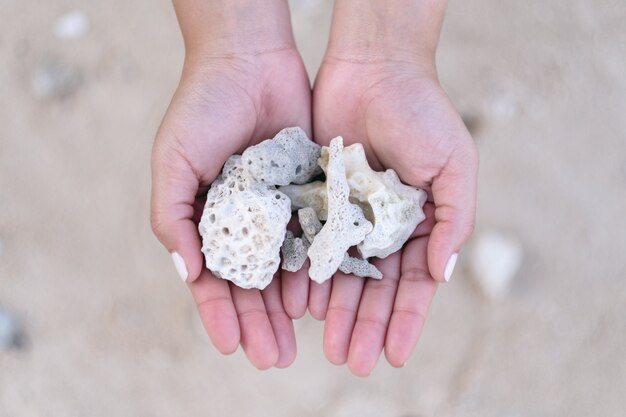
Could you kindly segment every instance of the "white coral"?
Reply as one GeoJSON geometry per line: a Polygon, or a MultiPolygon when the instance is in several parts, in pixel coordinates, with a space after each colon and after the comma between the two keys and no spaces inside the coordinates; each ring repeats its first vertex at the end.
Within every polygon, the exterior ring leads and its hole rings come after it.
{"type": "MultiPolygon", "coordinates": [[[[369,277],[377,279],[382,279],[382,273],[373,265],[369,263],[366,259],[362,259],[351,257],[346,253],[343,260],[337,269],[346,274],[353,274],[360,277],[369,277]]],[[[307,243],[313,242],[315,236],[319,233],[323,226],[319,220],[314,209],[307,207],[298,210],[299,221],[303,232],[303,237],[301,241],[306,244],[302,246],[308,248],[307,243]]],[[[287,252],[288,256],[294,256],[289,254],[298,251],[290,248],[287,252]]],[[[288,237],[282,247],[293,245],[287,242],[288,237]]],[[[303,262],[298,265],[302,266],[303,262]]],[[[291,232],[287,232],[288,236],[291,232]]],[[[293,234],[290,235],[293,239],[293,234]]]]}
{"type": "Polygon", "coordinates": [[[211,186],[199,228],[202,237],[206,266],[217,276],[229,280],[243,288],[266,288],[279,267],[281,246],[283,253],[283,268],[292,271],[300,269],[307,253],[311,261],[309,276],[318,283],[330,278],[337,270],[380,279],[383,274],[366,260],[370,256],[385,257],[401,248],[417,225],[424,217],[422,210],[426,197],[426,192],[402,184],[394,171],[376,172],[369,167],[362,146],[357,144],[344,149],[342,137],[333,138],[329,147],[321,148],[309,140],[300,128],[289,128],[282,131],[274,138],[247,149],[242,156],[232,156],[225,164],[221,174],[211,186]],[[298,213],[304,236],[297,238],[285,230],[291,215],[291,209],[301,209],[298,213]],[[363,259],[353,258],[347,255],[348,248],[356,245],[363,259]],[[326,182],[317,181],[310,183],[323,169],[326,175],[326,182]],[[284,185],[277,191],[275,185],[284,185]]]}
{"type": "Polygon", "coordinates": [[[317,214],[318,219],[325,221],[327,218],[328,203],[326,182],[316,181],[314,182],[302,185],[290,185],[279,187],[279,190],[285,194],[290,198],[292,206],[292,210],[296,210],[304,208],[312,208],[317,214]]]}
{"type": "Polygon", "coordinates": [[[285,234],[285,229],[291,215],[289,199],[285,195],[274,189],[251,180],[243,169],[240,156],[232,156],[225,165],[221,175],[212,185],[207,195],[207,200],[199,227],[203,240],[202,250],[205,256],[206,266],[217,276],[231,281],[242,288],[265,288],[272,279],[280,263],[280,250],[285,234]]]}
{"type": "Polygon", "coordinates": [[[311,263],[309,275],[314,281],[321,283],[330,278],[337,270],[341,264],[348,249],[362,241],[368,233],[372,231],[372,225],[365,217],[360,207],[349,202],[350,191],[347,183],[343,157],[343,141],[340,136],[331,141],[328,153],[328,162],[326,171],[327,179],[326,183],[328,196],[328,217],[327,221],[313,241],[308,253],[311,263]]]}
{"type": "Polygon", "coordinates": [[[270,185],[286,185],[291,183],[302,184],[309,182],[317,175],[322,173],[317,163],[320,153],[320,146],[308,139],[305,132],[299,126],[281,130],[273,139],[264,141],[245,150],[242,156],[244,167],[255,180],[270,185]]]}
{"type": "Polygon", "coordinates": [[[394,170],[389,169],[384,172],[373,171],[368,164],[363,148],[361,144],[355,144],[344,149],[343,153],[345,162],[347,180],[351,191],[350,198],[358,200],[367,218],[374,224],[374,228],[357,247],[358,251],[364,258],[375,257],[384,258],[400,249],[420,222],[424,220],[425,216],[422,210],[427,198],[426,192],[403,184],[394,170]]]}
{"type": "MultiPolygon", "coordinates": [[[[420,222],[425,218],[422,208],[425,203],[427,196],[424,191],[401,183],[395,171],[390,169],[384,172],[373,171],[369,166],[361,144],[354,144],[343,149],[346,179],[350,190],[350,200],[358,203],[367,218],[375,227],[356,247],[363,258],[375,257],[384,258],[400,249],[420,222]]],[[[293,209],[312,207],[322,221],[326,218],[328,207],[327,196],[324,192],[324,182],[314,182],[303,186],[293,185],[279,188],[291,199],[293,209]]],[[[319,164],[327,172],[329,150],[324,146],[319,164]]]]}

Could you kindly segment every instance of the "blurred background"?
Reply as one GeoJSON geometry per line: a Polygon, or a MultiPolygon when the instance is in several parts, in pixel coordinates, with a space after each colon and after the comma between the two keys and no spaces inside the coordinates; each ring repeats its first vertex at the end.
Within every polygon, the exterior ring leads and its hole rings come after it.
{"type": "MultiPolygon", "coordinates": [[[[182,42],[171,5],[167,0],[45,1],[0,0],[0,416],[359,416],[423,417],[430,416],[623,416],[626,408],[626,13],[626,1],[549,1],[475,0],[450,2],[437,59],[441,80],[472,131],[481,153],[477,228],[450,284],[441,286],[416,351],[405,369],[391,369],[382,358],[370,379],[360,379],[326,361],[321,348],[322,324],[307,317],[297,322],[298,357],[290,369],[259,372],[250,365],[241,351],[224,358],[213,348],[199,326],[191,297],[149,227],[149,158],[152,139],[178,81],[183,55],[182,42]]],[[[324,51],[330,20],[330,0],[291,0],[296,39],[312,78],[324,51]]]]}

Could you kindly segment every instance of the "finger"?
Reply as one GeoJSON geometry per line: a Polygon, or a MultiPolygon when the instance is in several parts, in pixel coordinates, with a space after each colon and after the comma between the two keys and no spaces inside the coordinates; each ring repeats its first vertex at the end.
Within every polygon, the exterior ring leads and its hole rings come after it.
{"type": "Polygon", "coordinates": [[[398,288],[385,342],[385,355],[389,363],[396,368],[404,366],[415,346],[424,323],[425,317],[438,285],[432,278],[427,267],[426,253],[428,241],[427,236],[409,241],[402,252],[401,273],[398,288]]]}
{"type": "Polygon", "coordinates": [[[431,275],[438,281],[449,281],[455,266],[458,253],[465,242],[474,229],[474,223],[476,199],[477,157],[473,144],[466,149],[455,151],[439,175],[433,179],[432,190],[435,207],[435,222],[428,244],[428,264],[431,275]]]}
{"type": "Polygon", "coordinates": [[[307,260],[301,269],[297,272],[281,271],[282,295],[282,300],[286,313],[293,319],[298,319],[302,317],[306,311],[309,293],[309,278],[308,273],[309,261],[307,260]]]}
{"type": "Polygon", "coordinates": [[[348,356],[350,342],[357,314],[359,304],[365,279],[337,272],[332,279],[332,289],[328,309],[326,314],[324,330],[324,351],[327,358],[331,363],[338,365],[344,364],[347,360],[348,356]]]}
{"type": "Polygon", "coordinates": [[[350,344],[348,358],[348,366],[355,375],[362,376],[368,376],[374,368],[383,349],[385,338],[395,299],[398,286],[401,256],[398,251],[384,259],[375,259],[373,262],[383,274],[382,280],[367,279],[365,283],[350,344]]]}
{"type": "Polygon", "coordinates": [[[267,369],[273,366],[277,363],[279,354],[277,342],[275,338],[273,329],[268,316],[263,299],[259,290],[255,289],[243,289],[237,286],[231,284],[230,286],[232,297],[239,321],[239,326],[241,330],[241,344],[247,356],[253,365],[262,370],[267,369]]]}
{"type": "Polygon", "coordinates": [[[224,354],[229,354],[236,351],[240,342],[240,329],[236,311],[232,300],[228,282],[224,280],[214,277],[208,270],[204,270],[198,279],[189,284],[190,289],[197,306],[200,317],[204,327],[212,342],[219,351],[224,354]]]}
{"type": "Polygon", "coordinates": [[[326,317],[330,299],[332,284],[332,278],[320,284],[315,282],[316,281],[309,280],[309,293],[308,308],[311,316],[317,320],[324,320],[326,317]]]}
{"type": "Polygon", "coordinates": [[[430,235],[434,227],[435,223],[435,209],[434,204],[427,201],[422,209],[426,218],[423,221],[419,223],[413,232],[408,239],[430,235]]]}
{"type": "Polygon", "coordinates": [[[280,278],[277,273],[272,282],[261,293],[274,334],[278,349],[278,359],[274,366],[278,368],[286,368],[293,362],[296,356],[296,345],[295,334],[292,320],[285,311],[281,295],[281,289],[280,278]]]}
{"type": "Polygon", "coordinates": [[[156,144],[153,151],[152,165],[151,223],[154,233],[170,253],[177,271],[182,280],[192,282],[199,276],[203,268],[203,260],[201,250],[201,245],[197,227],[193,220],[194,214],[194,205],[199,184],[198,179],[189,165],[181,155],[170,147],[156,144]]]}

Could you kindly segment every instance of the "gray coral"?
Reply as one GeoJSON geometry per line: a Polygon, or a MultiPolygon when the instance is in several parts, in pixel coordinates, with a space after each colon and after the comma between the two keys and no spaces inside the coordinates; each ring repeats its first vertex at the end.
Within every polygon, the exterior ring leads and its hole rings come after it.
{"type": "Polygon", "coordinates": [[[298,210],[298,214],[299,222],[303,231],[303,234],[307,240],[311,243],[316,235],[320,232],[323,226],[317,216],[315,210],[309,207],[306,207],[298,210]]]}
{"type": "Polygon", "coordinates": [[[272,140],[267,140],[249,148],[242,154],[243,165],[253,179],[262,183],[270,185],[304,184],[311,181],[315,176],[320,174],[321,170],[317,163],[321,150],[320,146],[310,140],[302,129],[298,127],[282,129],[272,140]]]}
{"type": "Polygon", "coordinates": [[[376,279],[382,279],[383,277],[382,273],[375,266],[364,259],[354,258],[356,257],[350,257],[347,253],[339,267],[340,271],[346,274],[352,274],[356,276],[363,277],[370,277],[376,279]]]}
{"type": "Polygon", "coordinates": [[[288,230],[286,233],[285,239],[281,248],[281,252],[283,257],[282,269],[291,272],[295,272],[301,269],[307,257],[307,252],[310,246],[309,240],[295,237],[292,232],[288,230]]]}

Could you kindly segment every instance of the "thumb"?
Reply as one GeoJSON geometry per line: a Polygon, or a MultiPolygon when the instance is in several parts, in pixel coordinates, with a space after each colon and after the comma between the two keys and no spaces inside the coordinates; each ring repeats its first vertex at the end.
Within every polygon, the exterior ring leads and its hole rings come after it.
{"type": "Polygon", "coordinates": [[[160,241],[170,253],[176,269],[183,281],[192,282],[200,275],[203,267],[203,262],[200,239],[197,227],[193,220],[194,214],[194,204],[199,185],[199,181],[192,168],[180,152],[174,150],[166,145],[157,143],[153,149],[152,158],[151,224],[154,233],[160,241]]]}
{"type": "Polygon", "coordinates": [[[429,239],[428,248],[428,264],[431,275],[436,281],[445,282],[450,280],[455,266],[458,254],[467,239],[473,231],[475,222],[475,216],[478,158],[474,144],[470,139],[465,148],[457,147],[438,176],[433,179],[432,186],[432,191],[435,208],[435,223],[429,239]]]}

